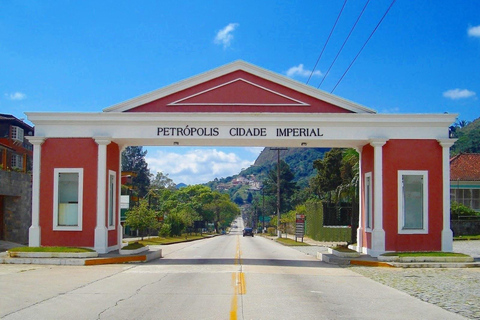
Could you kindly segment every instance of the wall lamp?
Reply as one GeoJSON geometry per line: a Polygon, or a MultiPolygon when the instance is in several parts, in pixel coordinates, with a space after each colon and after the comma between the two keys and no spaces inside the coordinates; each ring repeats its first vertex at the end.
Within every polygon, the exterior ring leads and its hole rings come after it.
{"type": "Polygon", "coordinates": [[[307,145],[307,143],[306,142],[303,142],[302,141],[301,146],[306,147],[307,145]]]}
{"type": "Polygon", "coordinates": [[[178,146],[179,144],[180,143],[176,141],[174,142],[173,143],[174,146],[178,146]]]}

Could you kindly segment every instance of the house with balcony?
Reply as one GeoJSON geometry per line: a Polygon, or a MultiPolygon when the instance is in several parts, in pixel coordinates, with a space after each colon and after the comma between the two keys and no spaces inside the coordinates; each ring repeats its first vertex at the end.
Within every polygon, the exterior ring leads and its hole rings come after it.
{"type": "Polygon", "coordinates": [[[34,135],[34,128],[21,120],[11,115],[4,114],[0,114],[0,240],[5,240],[20,243],[28,243],[28,231],[31,224],[32,184],[32,178],[30,173],[32,169],[33,147],[25,137],[34,135]]]}
{"type": "Polygon", "coordinates": [[[11,115],[5,114],[0,114],[0,169],[25,172],[32,170],[33,146],[25,137],[34,135],[34,128],[23,121],[11,115]]]}

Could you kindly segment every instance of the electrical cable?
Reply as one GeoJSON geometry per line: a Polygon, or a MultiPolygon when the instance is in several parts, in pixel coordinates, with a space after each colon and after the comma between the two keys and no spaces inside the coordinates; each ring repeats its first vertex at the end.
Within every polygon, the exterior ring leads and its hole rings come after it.
{"type": "Polygon", "coordinates": [[[334,25],[331,30],[329,35],[319,56],[315,64],[314,68],[313,68],[307,81],[306,84],[308,84],[320,60],[333,32],[338,22],[341,15],[348,0],[345,0],[343,5],[338,15],[334,25]]]}
{"type": "Polygon", "coordinates": [[[395,2],[397,0],[393,0],[392,2],[385,13],[382,17],[379,22],[374,29],[362,47],[341,77],[334,87],[330,93],[333,93],[336,88],[343,79],[346,74],[347,74],[351,67],[354,63],[369,41],[380,25],[388,13],[395,2]]]}
{"type": "Polygon", "coordinates": [[[367,0],[367,1],[362,10],[356,21],[351,29],[349,33],[338,52],[333,61],[330,65],[327,71],[323,77],[320,83],[317,87],[317,90],[322,85],[325,79],[328,75],[330,71],[344,47],[350,36],[353,32],[356,26],[363,14],[370,1],[371,0],[367,0]]]}

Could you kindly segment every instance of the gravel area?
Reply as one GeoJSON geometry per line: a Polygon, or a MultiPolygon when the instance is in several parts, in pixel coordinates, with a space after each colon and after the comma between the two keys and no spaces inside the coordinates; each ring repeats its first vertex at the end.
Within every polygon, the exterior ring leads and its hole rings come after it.
{"type": "Polygon", "coordinates": [[[472,240],[468,241],[454,241],[453,244],[453,251],[459,253],[463,253],[471,256],[476,260],[480,260],[480,240],[472,240]]]}

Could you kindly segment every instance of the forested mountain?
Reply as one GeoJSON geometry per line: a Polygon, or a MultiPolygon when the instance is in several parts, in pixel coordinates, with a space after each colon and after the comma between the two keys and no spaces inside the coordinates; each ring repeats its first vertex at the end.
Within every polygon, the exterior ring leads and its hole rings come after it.
{"type": "Polygon", "coordinates": [[[310,178],[316,175],[316,171],[313,167],[313,162],[318,159],[322,159],[325,153],[331,149],[325,148],[290,148],[278,151],[265,148],[258,157],[254,164],[250,167],[242,171],[237,175],[220,179],[216,179],[206,184],[213,190],[219,189],[229,193],[232,199],[239,204],[242,204],[242,200],[248,202],[249,193],[251,193],[251,189],[255,189],[255,186],[253,186],[246,181],[257,182],[263,183],[266,178],[269,171],[272,170],[277,162],[277,152],[280,152],[280,159],[286,162],[295,176],[293,181],[301,188],[308,186],[310,178]],[[246,180],[240,181],[243,177],[246,180]]]}
{"type": "Polygon", "coordinates": [[[450,129],[453,136],[458,139],[452,147],[451,150],[452,155],[460,153],[480,153],[480,117],[472,122],[468,123],[464,121],[457,121],[450,129]]]}
{"type": "Polygon", "coordinates": [[[313,167],[313,161],[323,158],[324,154],[330,150],[329,148],[288,148],[285,150],[278,150],[266,148],[260,153],[253,166],[243,171],[241,174],[244,175],[254,174],[259,177],[261,182],[265,178],[267,173],[273,168],[277,161],[278,153],[280,154],[280,160],[284,160],[290,167],[295,176],[294,181],[300,186],[304,186],[308,185],[308,180],[316,174],[316,173],[313,167]]]}

